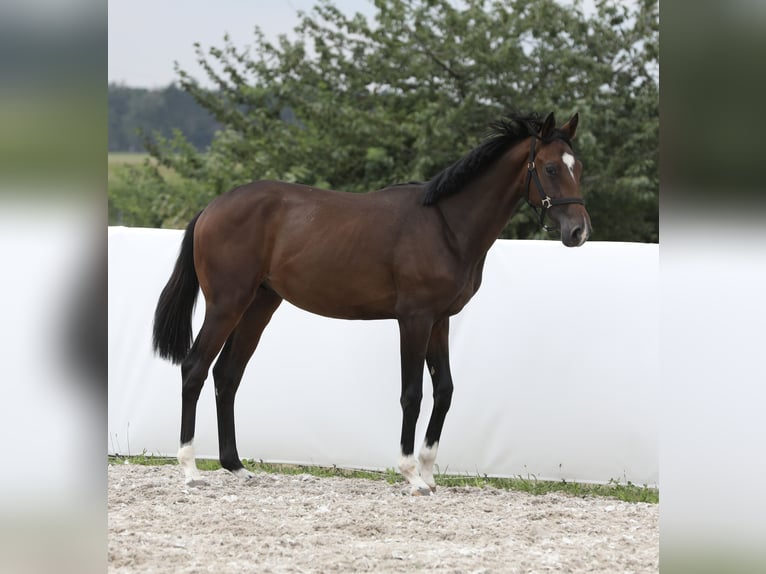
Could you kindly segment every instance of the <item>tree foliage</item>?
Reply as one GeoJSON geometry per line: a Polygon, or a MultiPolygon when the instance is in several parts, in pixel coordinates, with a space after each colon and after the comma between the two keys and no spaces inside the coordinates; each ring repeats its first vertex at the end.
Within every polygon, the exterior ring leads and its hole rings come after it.
{"type": "MultiPolygon", "coordinates": [[[[480,142],[488,124],[509,109],[556,113],[560,124],[576,111],[582,116],[574,149],[584,164],[582,187],[594,225],[594,240],[658,241],[658,1],[639,0],[633,4],[597,0],[595,15],[585,16],[579,0],[568,6],[549,0],[375,0],[374,19],[344,14],[328,0],[323,0],[309,13],[302,13],[293,38],[282,36],[272,44],[257,27],[252,48],[236,48],[226,36],[221,47],[196,47],[199,62],[216,89],[206,89],[190,73],[177,68],[180,85],[223,126],[206,152],[199,152],[180,132],[171,138],[160,136],[145,141],[151,155],[162,165],[173,169],[188,185],[169,198],[165,190],[154,198],[174,223],[188,219],[216,195],[249,180],[271,178],[360,193],[400,181],[427,180],[480,142]]],[[[511,221],[502,236],[526,238],[540,235],[533,215],[523,208],[511,221]]]]}
{"type": "Polygon", "coordinates": [[[108,151],[134,152],[143,151],[144,147],[140,131],[156,131],[167,137],[171,137],[175,128],[181,130],[187,140],[200,150],[207,148],[216,130],[220,127],[211,115],[199,106],[190,94],[175,85],[156,90],[129,87],[117,84],[110,84],[108,88],[109,127],[108,140],[108,151]]]}

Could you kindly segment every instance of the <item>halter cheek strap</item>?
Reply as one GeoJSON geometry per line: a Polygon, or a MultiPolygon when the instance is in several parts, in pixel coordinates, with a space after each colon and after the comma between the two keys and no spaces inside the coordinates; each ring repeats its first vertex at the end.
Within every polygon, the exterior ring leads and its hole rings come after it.
{"type": "Polygon", "coordinates": [[[533,180],[540,196],[541,202],[541,210],[539,213],[539,223],[541,227],[547,231],[552,230],[543,223],[548,209],[553,206],[568,204],[579,204],[584,205],[584,200],[580,198],[552,198],[547,195],[544,190],[535,166],[536,142],[537,138],[533,136],[530,148],[530,153],[526,183],[526,201],[533,209],[537,213],[538,208],[530,201],[530,185],[533,180]]]}

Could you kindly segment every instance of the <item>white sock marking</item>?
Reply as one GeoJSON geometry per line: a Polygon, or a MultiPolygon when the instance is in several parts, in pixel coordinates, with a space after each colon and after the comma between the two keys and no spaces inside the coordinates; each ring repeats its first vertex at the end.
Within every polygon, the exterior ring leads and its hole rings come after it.
{"type": "Polygon", "coordinates": [[[180,446],[177,456],[180,466],[183,468],[185,476],[185,484],[188,486],[197,486],[205,483],[204,482],[200,473],[196,466],[194,450],[193,445],[193,441],[180,446]]]}
{"type": "Polygon", "coordinates": [[[563,161],[567,167],[573,180],[575,179],[574,174],[575,159],[573,155],[565,151],[562,156],[563,161]]]}
{"type": "Polygon", "coordinates": [[[420,470],[420,476],[424,481],[432,490],[436,488],[436,484],[433,475],[434,465],[438,449],[438,442],[435,442],[430,448],[426,446],[426,443],[424,442],[419,454],[420,470]]]}
{"type": "Polygon", "coordinates": [[[430,494],[430,489],[427,483],[422,479],[418,470],[418,463],[413,455],[406,455],[400,454],[399,467],[401,473],[412,487],[412,492],[414,493],[419,490],[426,491],[430,494]]]}

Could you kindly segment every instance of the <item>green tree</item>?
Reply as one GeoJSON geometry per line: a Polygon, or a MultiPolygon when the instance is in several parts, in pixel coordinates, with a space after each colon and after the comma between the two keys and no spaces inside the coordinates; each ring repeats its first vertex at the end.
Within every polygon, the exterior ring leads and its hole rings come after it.
{"type": "MultiPolygon", "coordinates": [[[[640,0],[633,5],[599,0],[593,17],[585,17],[580,1],[565,7],[552,0],[467,0],[458,6],[448,0],[376,0],[372,23],[359,14],[345,15],[327,0],[301,16],[292,39],[283,36],[273,44],[256,28],[253,49],[236,48],[226,36],[222,47],[196,47],[198,60],[216,89],[205,89],[187,72],[178,68],[179,84],[223,126],[206,153],[198,152],[180,132],[171,138],[159,136],[145,140],[152,157],[192,185],[169,198],[167,189],[158,191],[151,207],[163,206],[163,221],[184,222],[216,195],[249,180],[271,178],[355,192],[369,191],[398,181],[427,180],[479,143],[488,124],[509,109],[557,113],[560,123],[576,110],[582,115],[575,150],[584,163],[583,189],[595,227],[594,240],[658,241],[658,1],[640,0]]],[[[541,236],[533,215],[524,208],[513,217],[502,236],[524,238],[541,236]]]]}
{"type": "Polygon", "coordinates": [[[187,140],[200,150],[205,150],[210,144],[216,130],[220,127],[208,111],[198,105],[189,93],[172,84],[164,88],[153,90],[129,87],[117,84],[109,84],[108,89],[109,123],[108,146],[109,151],[119,151],[134,152],[143,150],[143,142],[139,131],[156,131],[167,137],[171,137],[174,129],[180,129],[187,140]]]}

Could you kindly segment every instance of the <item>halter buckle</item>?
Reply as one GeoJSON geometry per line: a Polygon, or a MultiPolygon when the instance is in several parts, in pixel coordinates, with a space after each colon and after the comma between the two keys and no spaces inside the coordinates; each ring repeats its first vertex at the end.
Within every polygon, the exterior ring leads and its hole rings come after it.
{"type": "Polygon", "coordinates": [[[548,196],[546,194],[546,197],[542,199],[541,203],[543,208],[545,209],[549,209],[552,205],[552,199],[548,196]]]}
{"type": "Polygon", "coordinates": [[[528,164],[528,171],[530,171],[530,172],[535,170],[535,162],[533,161],[529,161],[528,164]]]}

